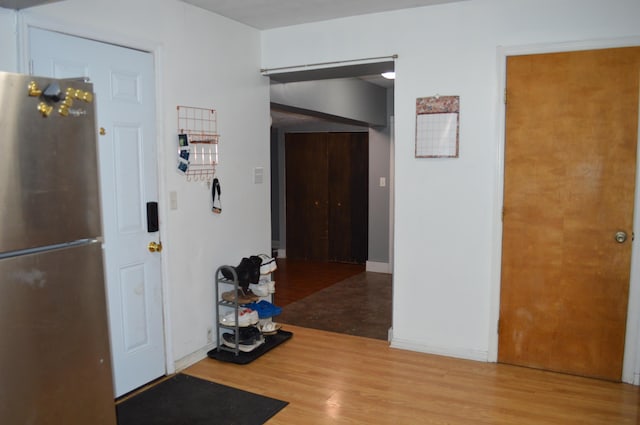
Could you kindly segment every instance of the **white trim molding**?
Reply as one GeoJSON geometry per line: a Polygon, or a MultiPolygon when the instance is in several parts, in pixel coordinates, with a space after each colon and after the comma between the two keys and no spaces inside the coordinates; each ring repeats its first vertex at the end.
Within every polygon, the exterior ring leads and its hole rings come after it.
{"type": "Polygon", "coordinates": [[[451,347],[442,347],[423,344],[417,344],[413,341],[400,339],[396,338],[392,338],[390,347],[395,348],[435,355],[444,356],[462,359],[486,362],[488,361],[488,352],[480,350],[472,350],[463,348],[451,347]]]}
{"type": "Polygon", "coordinates": [[[210,344],[174,362],[173,369],[175,373],[177,373],[208,357],[207,352],[213,349],[217,346],[214,344],[210,344]]]}
{"type": "Polygon", "coordinates": [[[389,263],[378,262],[366,261],[366,271],[369,272],[383,273],[387,274],[391,274],[391,264],[389,263]]]}

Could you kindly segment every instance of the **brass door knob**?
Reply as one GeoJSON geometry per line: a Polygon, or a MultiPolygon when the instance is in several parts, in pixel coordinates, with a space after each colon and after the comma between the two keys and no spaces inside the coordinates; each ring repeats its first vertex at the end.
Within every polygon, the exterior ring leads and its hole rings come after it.
{"type": "Polygon", "coordinates": [[[157,243],[153,241],[148,243],[148,250],[151,252],[161,252],[162,250],[162,244],[161,242],[157,243]]]}

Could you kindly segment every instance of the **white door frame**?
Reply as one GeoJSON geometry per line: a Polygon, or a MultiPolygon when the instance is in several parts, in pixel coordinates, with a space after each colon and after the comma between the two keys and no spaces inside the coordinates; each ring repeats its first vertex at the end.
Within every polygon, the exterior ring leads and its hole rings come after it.
{"type": "MultiPolygon", "coordinates": [[[[548,43],[518,46],[499,46],[497,50],[498,87],[496,111],[497,119],[496,128],[498,132],[496,182],[494,189],[493,250],[490,311],[490,325],[488,360],[497,363],[498,345],[498,322],[500,307],[501,264],[502,250],[502,210],[504,203],[504,165],[506,110],[504,102],[504,96],[506,84],[506,62],[508,56],[562,52],[622,47],[640,46],[640,36],[624,38],[561,43],[548,43]]],[[[625,345],[623,366],[622,381],[640,386],[640,257],[639,240],[632,243],[631,269],[625,345]]],[[[640,148],[639,146],[636,167],[636,181],[634,209],[634,229],[640,230],[640,148]]]]}
{"type": "MultiPolygon", "coordinates": [[[[29,11],[19,11],[17,23],[18,51],[18,72],[29,73],[29,28],[35,28],[62,33],[68,35],[116,45],[146,52],[152,54],[154,61],[154,86],[156,102],[155,107],[155,128],[158,142],[156,158],[158,186],[158,204],[161,216],[168,217],[167,203],[164,196],[166,192],[166,173],[161,172],[160,164],[164,163],[165,154],[164,149],[164,129],[162,125],[163,109],[162,87],[160,83],[162,79],[162,46],[158,43],[148,40],[127,37],[107,32],[101,32],[89,27],[83,27],[75,21],[62,22],[58,20],[43,19],[28,15],[29,11]]],[[[170,293],[168,281],[168,265],[166,259],[171,257],[170,252],[170,247],[165,245],[161,253],[162,305],[165,359],[165,373],[170,374],[175,373],[171,327],[167,325],[171,323],[170,312],[170,293]]],[[[161,235],[169,235],[166,220],[161,220],[159,224],[161,235]]]]}

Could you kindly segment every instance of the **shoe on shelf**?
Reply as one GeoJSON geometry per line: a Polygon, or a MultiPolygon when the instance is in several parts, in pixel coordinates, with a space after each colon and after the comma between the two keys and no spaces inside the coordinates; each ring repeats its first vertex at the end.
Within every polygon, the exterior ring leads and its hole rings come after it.
{"type": "Polygon", "coordinates": [[[271,277],[267,275],[262,275],[258,283],[259,285],[262,284],[268,285],[268,289],[271,294],[275,293],[275,281],[271,280],[271,277]]]}
{"type": "Polygon", "coordinates": [[[238,266],[235,267],[227,266],[221,268],[221,272],[224,277],[229,280],[234,280],[233,272],[229,269],[234,269],[239,283],[241,286],[246,287],[251,283],[257,283],[260,276],[260,262],[256,261],[261,261],[259,257],[252,256],[251,258],[242,258],[238,266]]]}
{"type": "Polygon", "coordinates": [[[260,278],[262,262],[262,258],[255,255],[253,255],[248,258],[248,267],[250,267],[251,274],[250,283],[258,283],[259,278],[260,278]]]}
{"type": "MultiPolygon", "coordinates": [[[[239,340],[241,344],[249,345],[260,339],[261,339],[261,334],[259,329],[255,326],[251,326],[247,327],[238,329],[239,340]]],[[[234,334],[230,335],[235,338],[234,334]]]]}
{"type": "MultiPolygon", "coordinates": [[[[254,310],[244,307],[238,307],[238,326],[243,327],[254,325],[258,323],[259,319],[258,313],[254,310]]],[[[220,323],[224,325],[231,326],[236,326],[235,312],[232,311],[220,317],[220,323]]]]}
{"type": "Polygon", "coordinates": [[[258,324],[258,328],[264,336],[265,335],[275,335],[279,329],[283,326],[279,323],[273,322],[270,318],[268,319],[261,319],[258,324]]]}
{"type": "Polygon", "coordinates": [[[224,292],[220,295],[224,301],[231,302],[236,302],[241,305],[252,303],[257,301],[261,298],[255,294],[249,289],[245,290],[242,288],[238,288],[237,292],[233,290],[231,291],[224,292]]]}
{"type": "MultiPolygon", "coordinates": [[[[263,337],[262,339],[256,341],[252,344],[244,344],[240,343],[238,346],[239,351],[246,352],[250,352],[257,348],[266,342],[263,337]]],[[[232,334],[223,334],[223,344],[228,347],[232,348],[236,348],[234,337],[232,334]]]]}
{"type": "Polygon", "coordinates": [[[220,267],[220,271],[224,278],[225,278],[232,281],[235,279],[234,276],[234,271],[237,278],[237,272],[236,267],[225,265],[220,267]]]}
{"type": "Polygon", "coordinates": [[[266,282],[261,281],[257,284],[251,284],[249,285],[249,289],[256,295],[260,297],[267,297],[270,293],[271,295],[269,284],[266,282]]]}
{"type": "MultiPolygon", "coordinates": [[[[251,326],[246,328],[240,328],[238,331],[238,349],[244,352],[249,352],[261,345],[265,342],[264,338],[258,328],[254,326],[251,326]]],[[[236,348],[236,338],[234,333],[224,333],[222,336],[224,344],[232,348],[236,348]]]]}
{"type": "Polygon", "coordinates": [[[260,319],[265,319],[281,314],[282,308],[274,305],[266,300],[261,300],[261,301],[248,304],[247,303],[247,307],[257,311],[260,319]]]}
{"type": "Polygon", "coordinates": [[[267,255],[268,254],[260,254],[257,256],[261,259],[260,272],[261,275],[269,274],[277,269],[277,266],[276,259],[267,255]]]}

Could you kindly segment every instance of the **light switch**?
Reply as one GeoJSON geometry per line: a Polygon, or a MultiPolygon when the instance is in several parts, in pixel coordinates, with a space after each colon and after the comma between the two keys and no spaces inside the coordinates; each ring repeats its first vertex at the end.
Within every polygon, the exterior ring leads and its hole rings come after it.
{"type": "Polygon", "coordinates": [[[261,184],[263,183],[264,171],[263,167],[258,167],[254,168],[253,180],[254,184],[261,184]]]}
{"type": "Polygon", "coordinates": [[[385,187],[386,185],[386,178],[384,177],[380,177],[379,184],[380,187],[385,187]]]}
{"type": "Polygon", "coordinates": [[[177,196],[177,192],[175,191],[170,191],[169,195],[170,207],[171,210],[177,210],[178,208],[177,196]]]}

